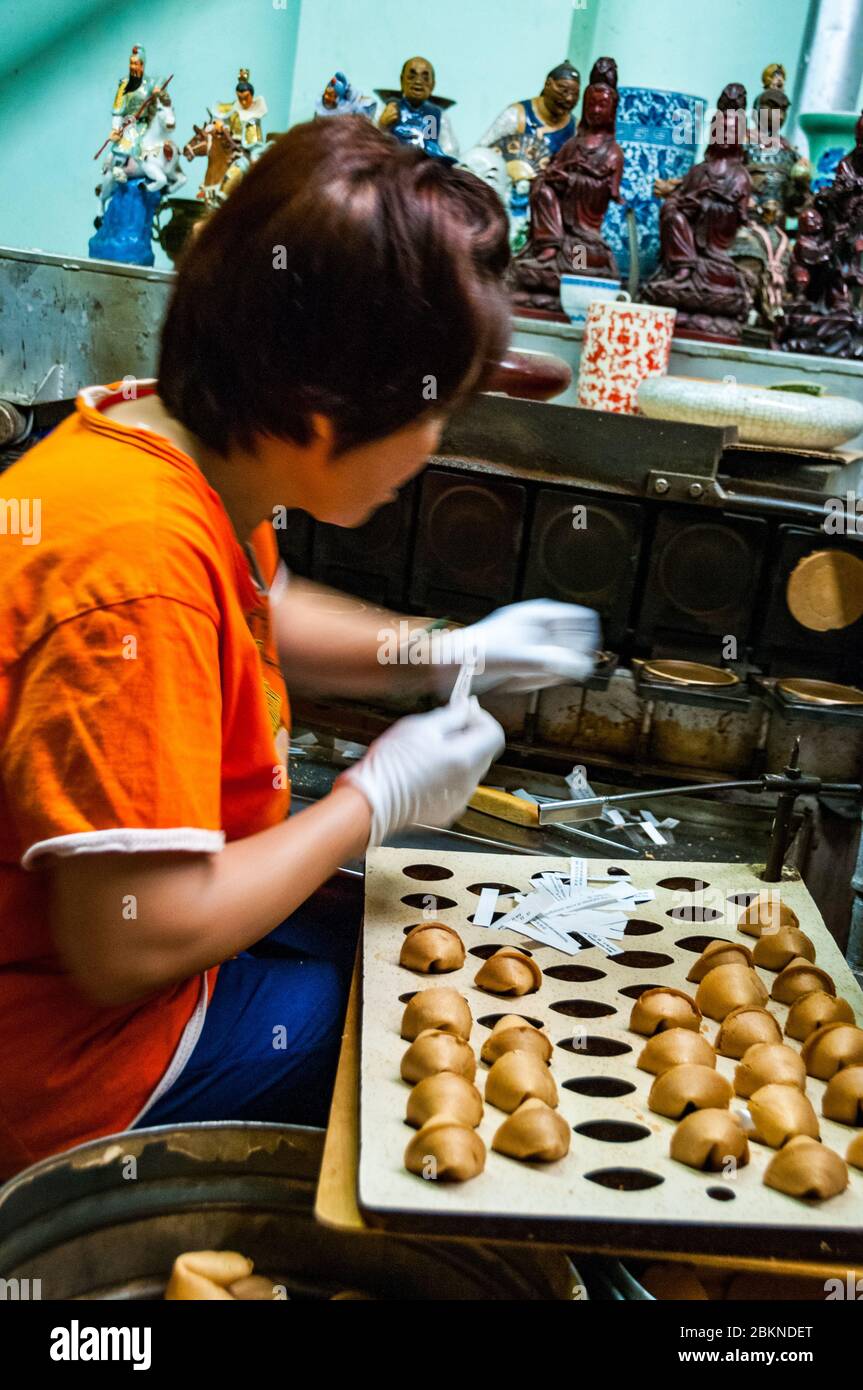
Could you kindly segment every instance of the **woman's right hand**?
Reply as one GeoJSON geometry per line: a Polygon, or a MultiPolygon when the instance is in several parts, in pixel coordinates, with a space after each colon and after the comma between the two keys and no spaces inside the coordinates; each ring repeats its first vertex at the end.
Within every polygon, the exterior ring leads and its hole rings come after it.
{"type": "Polygon", "coordinates": [[[363,793],[372,809],[372,821],[369,847],[375,847],[400,828],[415,823],[437,826],[450,825],[464,810],[470,798],[492,761],[503,751],[505,740],[500,724],[473,699],[458,701],[425,714],[407,716],[392,726],[373,743],[364,757],[338,778],[363,793]]]}

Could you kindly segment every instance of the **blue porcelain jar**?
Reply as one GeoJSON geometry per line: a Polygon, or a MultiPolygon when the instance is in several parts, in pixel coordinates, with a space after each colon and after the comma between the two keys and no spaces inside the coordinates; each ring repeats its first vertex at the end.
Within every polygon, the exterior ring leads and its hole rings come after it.
{"type": "Polygon", "coordinates": [[[620,87],[615,136],[626,156],[621,192],[624,202],[610,206],[603,224],[603,237],[610,244],[625,282],[630,270],[630,250],[625,207],[632,207],[635,213],[638,235],[640,276],[643,281],[656,269],[659,259],[659,214],[661,202],[653,193],[654,179],[682,178],[693,165],[703,135],[708,106],[707,99],[682,93],[638,87],[620,87]]]}

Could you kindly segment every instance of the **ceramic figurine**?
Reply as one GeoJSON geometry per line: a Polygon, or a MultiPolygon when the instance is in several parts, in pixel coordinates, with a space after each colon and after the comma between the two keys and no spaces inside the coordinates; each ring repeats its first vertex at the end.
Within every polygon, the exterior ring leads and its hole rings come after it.
{"type": "Polygon", "coordinates": [[[459,166],[468,169],[495,190],[505,207],[509,206],[510,180],[503,154],[499,149],[477,145],[467,152],[459,161],[459,166]]]}
{"type": "Polygon", "coordinates": [[[736,83],[727,85],[721,94],[704,161],[694,166],[665,200],[660,216],[661,260],[657,271],[642,287],[641,296],[646,302],[675,308],[678,312],[676,332],[678,336],[732,343],[738,343],[752,303],[746,279],[729,254],[739,229],[747,221],[752,182],[743,158],[746,135],[746,88],[736,83]]]}
{"type": "Polygon", "coordinates": [[[446,159],[451,163],[456,162],[459,154],[458,144],[445,109],[455,103],[442,97],[432,102],[436,79],[434,67],[428,59],[416,56],[407,60],[403,66],[400,79],[401,89],[399,93],[383,90],[377,93],[387,102],[378,122],[380,128],[386,130],[402,143],[416,145],[433,157],[446,159]]]}
{"type": "Polygon", "coordinates": [[[526,160],[517,160],[508,161],[506,168],[510,183],[510,192],[508,209],[510,224],[510,245],[513,255],[517,255],[525,246],[529,238],[530,220],[530,196],[532,183],[536,175],[534,168],[526,160]]]}
{"type": "Polygon", "coordinates": [[[135,118],[143,103],[147,100],[158,85],[156,80],[146,75],[146,50],[140,45],[132,45],[130,54],[128,76],[119,80],[112,110],[112,126],[110,140],[114,142],[120,139],[127,124],[135,118]]]}
{"type": "Polygon", "coordinates": [[[752,297],[754,326],[766,335],[771,335],[783,313],[784,291],[791,251],[791,242],[786,232],[787,220],[796,216],[809,197],[810,165],[781,133],[786,120],[790,103],[784,89],[786,74],[781,64],[770,64],[762,74],[763,89],[753,104],[753,123],[743,153],[752,181],[752,191],[748,224],[741,227],[729,252],[746,277],[752,297]]]}
{"type": "Polygon", "coordinates": [[[496,119],[478,143],[483,146],[499,148],[507,161],[522,160],[530,164],[534,174],[538,173],[575,133],[575,120],[572,114],[580,98],[581,78],[577,69],[568,62],[563,62],[548,73],[540,96],[511,103],[496,119]]]}
{"type": "Polygon", "coordinates": [[[236,183],[250,166],[248,157],[240,140],[233,135],[227,123],[220,120],[210,119],[204,126],[193,126],[193,135],[183,148],[183,155],[190,162],[201,156],[207,157],[207,165],[203,180],[196,195],[196,199],[204,204],[208,211],[214,210],[222,204],[236,183]]]}
{"type": "Polygon", "coordinates": [[[264,97],[255,95],[255,90],[250,81],[249,68],[240,68],[235,91],[235,100],[231,103],[218,103],[215,109],[216,123],[220,122],[226,127],[233,138],[239,142],[244,154],[250,163],[256,162],[265,149],[262,121],[268,110],[264,97]]]}
{"type": "Polygon", "coordinates": [[[363,94],[353,87],[344,73],[338,70],[330,79],[321,96],[315,103],[315,118],[324,118],[347,114],[362,114],[373,120],[376,112],[377,104],[376,100],[363,94]]]}
{"type": "Polygon", "coordinates": [[[581,276],[618,279],[618,271],[614,256],[601,234],[602,222],[610,202],[618,199],[625,158],[615,138],[615,118],[617,103],[617,69],[613,59],[602,58],[594,64],[577,133],[567,141],[532,182],[530,198],[531,220],[528,241],[509,269],[515,307],[530,312],[563,317],[560,301],[561,274],[581,276]]]}
{"type": "Polygon", "coordinates": [[[119,81],[113,105],[111,133],[93,158],[108,152],[102,166],[103,178],[96,188],[101,204],[101,214],[95,219],[96,233],[89,241],[89,254],[96,258],[150,266],[155,263],[152,246],[153,220],[164,192],[180,187],[186,180],[179,167],[179,151],[169,136],[176,124],[170,95],[165,91],[172,78],[161,82],[146,75],[146,52],[141,45],[133,45],[130,55],[128,76],[119,81]]]}
{"type": "Polygon", "coordinates": [[[762,77],[764,88],[753,103],[753,125],[745,151],[745,159],[752,179],[754,204],[758,209],[765,201],[772,200],[780,205],[783,227],[787,218],[794,217],[808,199],[811,170],[809,163],[782,133],[788,114],[790,103],[783,86],[778,86],[776,82],[784,82],[784,69],[774,63],[764,70],[762,77]]]}
{"type": "Polygon", "coordinates": [[[787,350],[863,360],[863,180],[863,112],[855,130],[855,148],[840,161],[833,184],[815,193],[814,205],[801,212],[789,279],[792,301],[786,308],[786,314],[778,334],[778,346],[787,350]]]}

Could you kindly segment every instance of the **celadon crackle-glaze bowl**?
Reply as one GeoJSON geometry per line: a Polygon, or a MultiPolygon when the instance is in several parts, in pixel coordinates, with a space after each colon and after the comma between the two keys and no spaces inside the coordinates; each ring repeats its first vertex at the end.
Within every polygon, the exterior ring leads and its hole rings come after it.
{"type": "Polygon", "coordinates": [[[649,418],[722,427],[738,427],[740,442],[828,450],[847,442],[863,430],[863,404],[846,397],[829,395],[817,396],[750,385],[712,381],[674,376],[647,378],[639,387],[637,399],[639,412],[649,418]]]}

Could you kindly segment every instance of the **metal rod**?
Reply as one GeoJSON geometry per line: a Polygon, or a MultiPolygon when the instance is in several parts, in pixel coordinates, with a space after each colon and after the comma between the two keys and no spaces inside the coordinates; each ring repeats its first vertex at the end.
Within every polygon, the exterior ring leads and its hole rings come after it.
{"type": "Polygon", "coordinates": [[[640,857],[638,849],[625,844],[616,842],[580,829],[568,824],[557,822],[552,825],[553,830],[558,833],[571,834],[608,849],[612,849],[616,853],[640,857]]]}
{"type": "MultiPolygon", "coordinates": [[[[767,859],[762,881],[771,882],[780,882],[790,836],[791,826],[795,805],[799,792],[793,785],[779,794],[768,849],[767,859]]],[[[788,763],[784,771],[786,778],[791,782],[800,777],[799,765],[801,744],[801,740],[799,736],[795,741],[788,763]]]]}
{"type": "MultiPolygon", "coordinates": [[[[636,791],[599,797],[585,798],[576,800],[552,801],[541,804],[539,808],[539,824],[549,824],[572,820],[572,813],[584,808],[597,810],[598,815],[606,806],[661,797],[717,790],[763,790],[762,778],[748,780],[699,784],[636,791]]],[[[595,815],[587,815],[578,818],[587,820],[594,819],[595,815]]]]}

